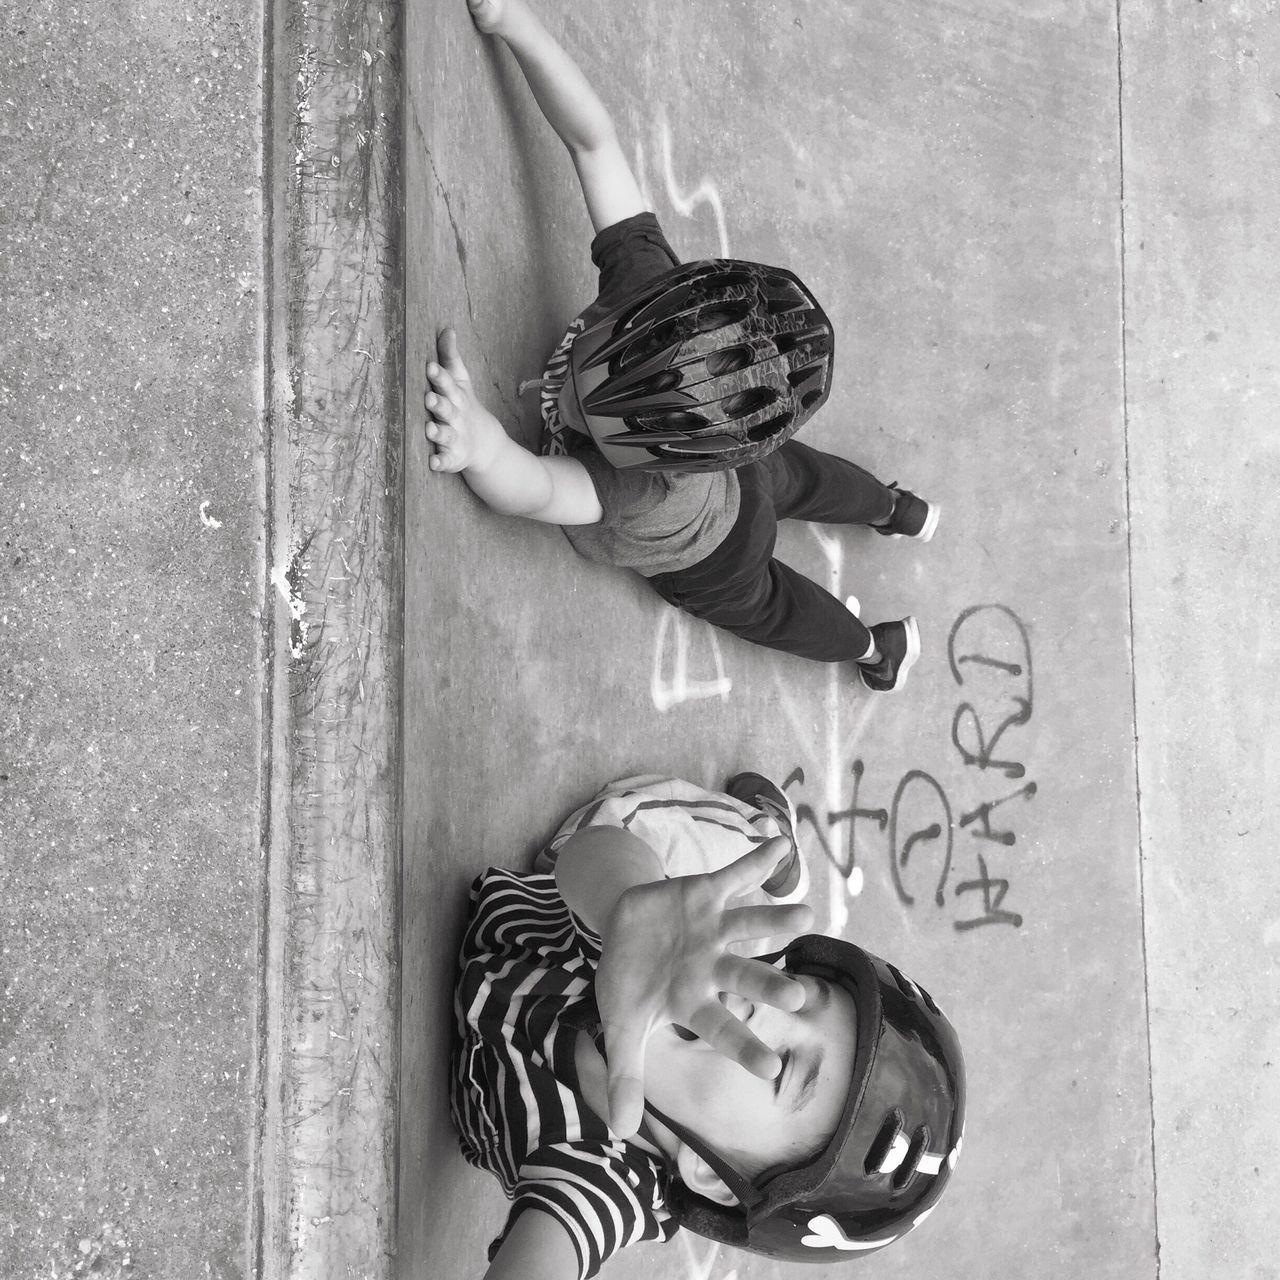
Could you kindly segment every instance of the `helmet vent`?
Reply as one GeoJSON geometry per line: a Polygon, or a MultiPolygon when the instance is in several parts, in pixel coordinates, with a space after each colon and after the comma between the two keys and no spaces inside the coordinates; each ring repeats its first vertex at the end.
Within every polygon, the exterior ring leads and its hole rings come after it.
{"type": "Polygon", "coordinates": [[[831,347],[829,336],[820,329],[804,328],[788,332],[779,333],[773,336],[773,345],[780,354],[786,355],[807,344],[812,346],[814,355],[829,355],[831,347]]]}
{"type": "Polygon", "coordinates": [[[685,281],[665,289],[660,282],[643,292],[628,306],[619,312],[613,324],[613,331],[616,336],[633,327],[665,317],[669,318],[680,311],[687,302],[694,286],[692,281],[685,281]]]}
{"type": "Polygon", "coordinates": [[[822,391],[814,389],[810,391],[803,396],[801,400],[802,408],[806,410],[810,409],[822,399],[822,391]]]}
{"type": "Polygon", "coordinates": [[[616,358],[615,373],[626,371],[665,350],[678,338],[678,321],[667,319],[655,324],[629,342],[616,358]]]}
{"type": "Polygon", "coordinates": [[[726,291],[738,288],[746,289],[752,287],[753,279],[750,273],[741,270],[724,272],[708,277],[703,286],[726,291]]]}
{"type": "Polygon", "coordinates": [[[904,1158],[893,1176],[892,1184],[895,1191],[902,1191],[913,1181],[919,1171],[921,1159],[927,1150],[930,1138],[930,1132],[927,1125],[921,1124],[914,1132],[904,1158]]]}
{"type": "Polygon", "coordinates": [[[712,352],[706,359],[707,371],[713,378],[736,372],[748,366],[752,362],[753,352],[752,347],[745,345],[739,345],[712,352]]]}
{"type": "Polygon", "coordinates": [[[791,426],[794,417],[788,413],[782,413],[747,429],[747,438],[753,442],[763,442],[772,440],[779,434],[791,426]]]}
{"type": "Polygon", "coordinates": [[[902,1111],[895,1107],[886,1116],[875,1138],[868,1149],[864,1164],[864,1172],[868,1175],[891,1172],[898,1168],[906,1154],[907,1144],[904,1132],[905,1122],[902,1111]]]}
{"type": "Polygon", "coordinates": [[[793,311],[810,309],[811,301],[795,280],[779,274],[770,273],[765,280],[767,310],[772,314],[785,314],[793,311]]]}
{"type": "Polygon", "coordinates": [[[808,309],[808,303],[801,291],[788,281],[787,287],[769,295],[766,301],[766,310],[773,315],[780,315],[808,309]]]}
{"type": "Polygon", "coordinates": [[[782,298],[773,297],[768,299],[766,306],[767,311],[773,315],[787,314],[787,313],[804,309],[805,304],[803,299],[787,297],[782,298]]]}
{"type": "Polygon", "coordinates": [[[770,387],[753,387],[726,397],[722,403],[724,414],[729,419],[746,417],[766,409],[777,401],[777,393],[770,387]]]}
{"type": "Polygon", "coordinates": [[[654,375],[634,382],[629,389],[631,397],[637,397],[659,395],[678,387],[681,381],[679,371],[671,369],[665,369],[654,375]]]}
{"type": "Polygon", "coordinates": [[[702,307],[697,313],[696,321],[699,332],[709,332],[741,323],[751,313],[752,303],[750,299],[741,299],[702,307]]]}
{"type": "Polygon", "coordinates": [[[943,1016],[941,1010],[927,991],[923,988],[909,979],[890,962],[887,966],[899,988],[907,998],[913,1001],[922,1001],[935,1016],[943,1016]]]}
{"type": "Polygon", "coordinates": [[[887,963],[887,967],[892,975],[897,986],[906,997],[913,1002],[918,999],[920,993],[918,988],[892,963],[887,963]]]}
{"type": "Polygon", "coordinates": [[[645,431],[679,431],[698,430],[706,428],[709,424],[703,416],[689,411],[668,411],[656,413],[644,413],[635,415],[635,423],[638,428],[645,431]]]}

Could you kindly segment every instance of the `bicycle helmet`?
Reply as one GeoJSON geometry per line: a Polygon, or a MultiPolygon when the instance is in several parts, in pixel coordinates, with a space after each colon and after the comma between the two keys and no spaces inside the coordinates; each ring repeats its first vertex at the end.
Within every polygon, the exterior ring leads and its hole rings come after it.
{"type": "Polygon", "coordinates": [[[566,392],[572,418],[579,419],[605,457],[618,469],[689,471],[729,469],[769,454],[789,437],[826,401],[831,381],[834,331],[825,313],[798,277],[786,270],[731,258],[687,263],[658,278],[578,336],[572,344],[566,392]]]}
{"type": "Polygon", "coordinates": [[[677,1181],[672,1188],[669,1206],[681,1225],[710,1239],[779,1259],[825,1263],[857,1257],[894,1242],[920,1223],[932,1210],[950,1178],[961,1147],[965,1104],[964,1067],[957,1034],[927,992],[890,964],[848,942],[817,934],[797,938],[781,955],[787,971],[818,976],[849,991],[858,1012],[854,1073],[840,1121],[825,1150],[803,1167],[771,1169],[749,1180],[688,1130],[654,1113],[718,1173],[741,1203],[731,1208],[702,1198],[677,1181]]]}

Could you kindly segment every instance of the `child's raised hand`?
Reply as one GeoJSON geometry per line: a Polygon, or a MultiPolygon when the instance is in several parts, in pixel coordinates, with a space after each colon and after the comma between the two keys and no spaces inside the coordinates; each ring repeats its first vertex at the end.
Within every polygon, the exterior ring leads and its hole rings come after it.
{"type": "Polygon", "coordinates": [[[426,375],[430,385],[424,397],[424,406],[429,416],[426,433],[434,449],[429,465],[433,471],[456,472],[471,468],[483,468],[492,457],[505,433],[500,423],[483,405],[475,394],[469,374],[459,354],[456,333],[450,326],[440,330],[437,341],[437,362],[427,362],[426,375]]]}
{"type": "Polygon", "coordinates": [[[610,1128],[621,1138],[637,1131],[643,1117],[645,1044],[655,1029],[675,1023],[689,1029],[714,1048],[760,1078],[774,1079],[781,1068],[780,1058],[727,1009],[720,997],[723,992],[795,1012],[804,1004],[803,987],[769,964],[735,954],[730,945],[783,935],[792,937],[812,926],[812,912],[804,905],[734,906],[733,900],[764,883],[785,851],[783,841],[773,839],[717,872],[653,882],[633,887],[621,895],[603,932],[603,953],[594,984],[607,1050],[610,1128]]]}

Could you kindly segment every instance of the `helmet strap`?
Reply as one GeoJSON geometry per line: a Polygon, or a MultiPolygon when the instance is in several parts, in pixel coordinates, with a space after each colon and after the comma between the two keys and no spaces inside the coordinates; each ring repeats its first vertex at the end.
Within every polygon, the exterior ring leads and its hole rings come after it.
{"type": "MultiPolygon", "coordinates": [[[[746,1175],[732,1165],[689,1129],[668,1116],[647,1100],[644,1104],[644,1113],[646,1117],[661,1124],[703,1160],[721,1179],[748,1215],[761,1204],[765,1197],[746,1175]]],[[[592,992],[590,998],[562,1014],[562,1023],[567,1026],[586,1031],[590,1036],[602,1058],[607,1062],[607,1054],[598,1009],[592,992]]],[[[780,951],[771,956],[760,957],[769,963],[773,963],[785,953],[780,951]]]]}
{"type": "Polygon", "coordinates": [[[721,1179],[749,1214],[763,1198],[763,1193],[756,1188],[748,1177],[732,1165],[689,1129],[666,1115],[646,1100],[644,1113],[664,1126],[703,1160],[721,1179]]]}
{"type": "MultiPolygon", "coordinates": [[[[645,1112],[664,1126],[704,1161],[721,1179],[749,1216],[765,1199],[764,1193],[744,1174],[689,1129],[666,1115],[646,1100],[645,1112]]],[[[775,965],[785,956],[786,948],[756,958],[766,963],[775,965]]]]}

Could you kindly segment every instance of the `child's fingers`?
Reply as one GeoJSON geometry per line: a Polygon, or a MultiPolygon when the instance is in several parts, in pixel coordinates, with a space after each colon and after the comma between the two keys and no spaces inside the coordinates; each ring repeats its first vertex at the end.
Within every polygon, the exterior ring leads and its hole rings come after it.
{"type": "Polygon", "coordinates": [[[813,911],[808,905],[800,903],[788,905],[773,904],[734,908],[725,911],[723,935],[726,940],[737,941],[785,935],[795,936],[813,928],[813,911]]]}
{"type": "Polygon", "coordinates": [[[468,462],[468,457],[465,450],[461,448],[454,441],[443,441],[435,444],[435,449],[429,461],[432,470],[452,473],[464,470],[468,462]]]}
{"type": "Polygon", "coordinates": [[[460,380],[469,381],[469,376],[459,353],[456,332],[452,327],[446,327],[440,331],[437,341],[437,355],[440,362],[452,376],[460,380]]]}
{"type": "Polygon", "coordinates": [[[609,1128],[620,1139],[629,1138],[638,1131],[643,1120],[644,1098],[642,1081],[632,1076],[623,1076],[609,1082],[609,1128]]]}
{"type": "Polygon", "coordinates": [[[455,451],[445,449],[436,451],[429,459],[429,466],[432,471],[450,473],[462,470],[465,464],[464,456],[455,451]]]}
{"type": "Polygon", "coordinates": [[[715,977],[717,985],[725,992],[743,997],[749,1000],[792,1012],[796,1012],[804,1007],[805,995],[803,984],[763,961],[727,954],[716,964],[715,977]]]}
{"type": "Polygon", "coordinates": [[[757,1077],[768,1080],[776,1079],[782,1068],[781,1060],[776,1052],[757,1038],[745,1025],[722,1005],[704,1006],[695,1018],[690,1020],[690,1028],[713,1048],[757,1077]]]}
{"type": "Polygon", "coordinates": [[[437,356],[441,363],[447,365],[453,360],[458,359],[458,348],[456,330],[451,326],[444,326],[438,331],[437,340],[437,356]]]}
{"type": "Polygon", "coordinates": [[[728,897],[736,896],[762,884],[790,849],[790,842],[784,838],[779,837],[767,841],[751,850],[735,861],[713,873],[711,877],[728,897]]]}
{"type": "Polygon", "coordinates": [[[458,384],[448,371],[435,364],[427,365],[427,376],[438,398],[446,399],[453,403],[458,403],[461,393],[458,384]]]}
{"type": "Polygon", "coordinates": [[[424,398],[424,405],[428,411],[437,422],[447,423],[453,420],[457,407],[453,402],[444,396],[430,393],[424,398]]]}
{"type": "Polygon", "coordinates": [[[642,1121],[644,1101],[643,1080],[645,1049],[648,1033],[647,1020],[639,1013],[630,1019],[604,1022],[604,1033],[608,1072],[609,1128],[620,1138],[630,1137],[638,1130],[642,1121]]]}
{"type": "Polygon", "coordinates": [[[427,437],[439,448],[446,448],[455,444],[457,440],[457,434],[452,427],[445,423],[432,420],[427,427],[427,437]]]}
{"type": "Polygon", "coordinates": [[[458,434],[450,425],[432,419],[426,425],[426,435],[433,448],[428,464],[431,470],[442,472],[454,472],[462,470],[466,464],[466,453],[459,447],[458,434]]]}

